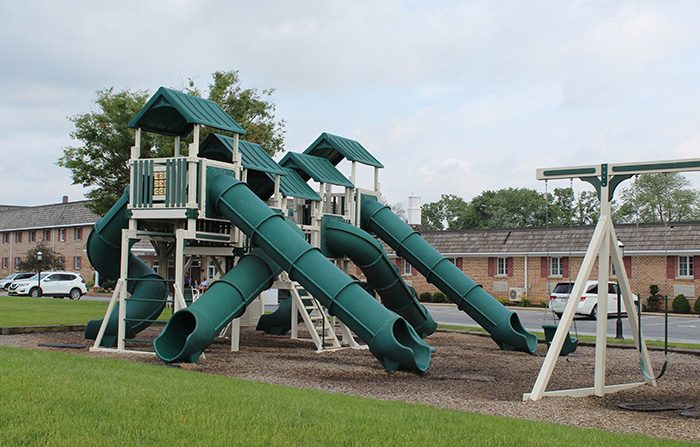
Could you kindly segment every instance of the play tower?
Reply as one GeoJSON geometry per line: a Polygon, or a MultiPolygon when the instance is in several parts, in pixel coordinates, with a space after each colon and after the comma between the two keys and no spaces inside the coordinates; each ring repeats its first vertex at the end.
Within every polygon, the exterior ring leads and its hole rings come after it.
{"type": "Polygon", "coordinates": [[[245,130],[213,102],[161,87],[128,125],[135,130],[135,142],[130,155],[131,183],[114,206],[95,226],[87,245],[89,259],[102,276],[119,280],[104,319],[89,322],[85,337],[95,339],[94,349],[126,351],[139,332],[154,323],[166,305],[172,303],[175,312],[153,344],[157,356],[167,362],[195,362],[216,336],[234,322],[232,339],[237,339],[237,323],[250,304],[268,288],[288,290],[291,298],[280,305],[276,313],[259,317],[258,329],[271,333],[296,332],[301,318],[318,350],[348,344],[356,347],[363,342],[387,370],[425,371],[429,366],[432,349],[423,341],[437,326],[383,250],[379,237],[483,326],[502,349],[534,352],[537,339],[522,328],[518,319],[422,239],[419,234],[379,202],[381,163],[357,141],[323,132],[303,153],[288,152],[277,164],[259,145],[245,140],[245,130]],[[174,273],[170,282],[129,252],[135,241],[155,241],[171,248],[174,273]],[[199,297],[184,282],[189,266],[205,258],[211,259],[219,278],[199,297]],[[172,157],[142,158],[149,150],[141,145],[144,131],[173,139],[172,157]],[[360,165],[373,169],[373,183],[367,188],[357,187],[360,165]],[[361,269],[367,281],[363,284],[349,275],[351,262],[361,269]],[[341,162],[350,169],[347,177],[337,168],[341,162]],[[336,338],[336,319],[341,336],[336,338]]]}

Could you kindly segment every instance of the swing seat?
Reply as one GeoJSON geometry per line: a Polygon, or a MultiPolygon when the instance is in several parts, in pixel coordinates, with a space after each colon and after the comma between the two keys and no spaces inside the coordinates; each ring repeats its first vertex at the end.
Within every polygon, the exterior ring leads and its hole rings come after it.
{"type": "MultiPolygon", "coordinates": [[[[576,351],[579,342],[577,338],[571,336],[568,332],[567,336],[564,340],[559,356],[566,356],[576,351]]],[[[545,324],[541,327],[543,328],[548,349],[552,342],[558,326],[549,324],[545,324]]]]}

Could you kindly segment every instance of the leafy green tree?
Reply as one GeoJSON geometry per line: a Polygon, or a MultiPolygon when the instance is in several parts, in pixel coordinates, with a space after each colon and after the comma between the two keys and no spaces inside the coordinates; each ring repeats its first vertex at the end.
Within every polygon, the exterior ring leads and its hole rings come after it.
{"type": "Polygon", "coordinates": [[[547,210],[550,201],[545,196],[532,189],[522,188],[509,188],[496,191],[486,191],[477,196],[469,202],[465,220],[465,228],[498,228],[544,226],[547,210]]]}
{"type": "Polygon", "coordinates": [[[634,180],[631,186],[622,191],[621,195],[623,202],[623,207],[627,206],[627,221],[654,222],[668,223],[700,218],[700,194],[697,190],[690,187],[691,183],[688,179],[679,173],[659,173],[657,174],[642,174],[634,180]]]}
{"type": "Polygon", "coordinates": [[[48,270],[54,270],[58,268],[63,268],[60,261],[60,255],[47,244],[43,241],[38,243],[32,248],[28,252],[26,256],[18,265],[19,270],[30,272],[35,272],[39,270],[45,271],[48,270]],[[37,255],[38,251],[42,253],[42,261],[39,261],[37,255]]]}
{"type": "Polygon", "coordinates": [[[427,229],[432,230],[442,230],[446,228],[450,230],[454,230],[464,228],[464,219],[466,215],[467,208],[467,204],[462,198],[455,195],[445,195],[444,193],[438,201],[425,204],[421,206],[422,220],[422,226],[427,229]]]}
{"type": "MultiPolygon", "coordinates": [[[[113,88],[98,90],[96,100],[97,110],[68,117],[75,127],[70,135],[79,145],[64,148],[63,154],[58,160],[57,164],[70,170],[74,184],[79,184],[89,189],[85,196],[92,201],[87,205],[97,214],[104,214],[122,194],[130,179],[129,160],[131,147],[134,143],[134,131],[128,128],[128,123],[145,104],[150,96],[149,92],[125,90],[115,92],[113,88]]],[[[217,71],[212,75],[213,81],[208,87],[208,97],[219,105],[247,130],[246,139],[259,144],[272,154],[282,150],[285,122],[275,120],[275,106],[271,101],[272,89],[259,90],[240,88],[238,71],[217,71]]],[[[142,132],[140,157],[147,158],[172,156],[174,147],[173,138],[142,132]]],[[[174,249],[174,244],[166,241],[153,241],[160,265],[167,265],[167,259],[174,249]]],[[[191,79],[187,91],[193,94],[202,95],[191,79]]],[[[181,141],[183,150],[192,139],[191,135],[181,141]]],[[[153,230],[164,230],[153,226],[153,230]]]]}
{"type": "MultiPolygon", "coordinates": [[[[245,139],[258,143],[271,155],[283,151],[285,128],[285,120],[275,121],[276,106],[271,99],[275,89],[243,89],[240,85],[240,76],[237,70],[230,71],[217,71],[212,74],[213,81],[208,87],[208,98],[218,104],[235,120],[246,130],[245,139]]],[[[201,96],[201,93],[191,78],[188,87],[188,93],[201,96]]]]}
{"type": "MultiPolygon", "coordinates": [[[[97,214],[104,214],[122,194],[129,181],[129,165],[130,149],[134,142],[134,132],[128,128],[128,123],[145,104],[150,96],[149,92],[125,90],[115,92],[113,88],[98,90],[96,100],[97,110],[68,117],[75,127],[70,136],[81,145],[66,147],[57,164],[70,170],[74,184],[79,184],[89,189],[85,196],[92,201],[88,206],[97,214]]],[[[212,75],[213,81],[208,88],[208,98],[216,102],[247,130],[246,139],[258,143],[271,154],[282,151],[285,121],[275,121],[275,105],[269,100],[274,90],[241,89],[237,71],[217,71],[212,75]]],[[[173,154],[173,142],[171,138],[143,132],[141,144],[141,158],[166,157],[173,154]]],[[[191,79],[187,92],[202,96],[191,79]]],[[[184,139],[181,143],[185,148],[188,141],[184,139]]]]}

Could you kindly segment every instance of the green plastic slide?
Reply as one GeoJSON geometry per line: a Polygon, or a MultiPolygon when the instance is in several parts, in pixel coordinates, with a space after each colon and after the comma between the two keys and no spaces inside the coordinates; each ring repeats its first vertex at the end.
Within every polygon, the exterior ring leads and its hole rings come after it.
{"type": "MultiPolygon", "coordinates": [[[[126,300],[126,337],[131,338],[151,324],[151,320],[156,320],[164,308],[167,298],[168,292],[165,280],[136,256],[129,254],[127,290],[132,296],[126,300]]],[[[88,258],[103,279],[118,279],[120,275],[121,243],[121,230],[128,227],[127,207],[128,201],[128,191],[124,193],[103,218],[96,222],[94,229],[90,234],[86,245],[88,258]]],[[[118,303],[109,318],[108,324],[101,343],[105,347],[116,347],[118,332],[118,303]]],[[[85,339],[96,339],[102,323],[102,319],[89,321],[85,333],[85,339]]]]}
{"type": "Polygon", "coordinates": [[[219,280],[212,283],[208,290],[196,301],[186,308],[176,312],[166,325],[163,331],[154,341],[155,352],[160,359],[166,362],[197,362],[203,350],[213,342],[217,334],[233,319],[242,315],[247,307],[258,295],[271,286],[281,269],[262,252],[254,249],[250,254],[241,258],[236,265],[219,280]]]}
{"type": "MultiPolygon", "coordinates": [[[[281,335],[285,334],[291,330],[292,297],[290,295],[285,299],[280,300],[277,309],[273,312],[269,314],[265,314],[260,316],[256,329],[272,335],[281,335]]],[[[309,295],[302,289],[298,291],[302,298],[302,302],[307,303],[307,301],[304,297],[309,295]]],[[[303,321],[302,315],[298,315],[297,320],[299,323],[303,321]]]]}
{"type": "Polygon", "coordinates": [[[361,202],[361,225],[363,229],[375,234],[389,245],[401,257],[407,261],[426,277],[427,281],[443,292],[476,322],[489,332],[493,340],[504,350],[513,350],[534,353],[537,347],[537,338],[523,328],[516,313],[509,310],[468,277],[450,261],[444,257],[407,224],[392,212],[390,208],[378,202],[374,197],[362,195],[361,202]]]}
{"type": "Polygon", "coordinates": [[[327,256],[338,258],[348,256],[364,273],[368,283],[381,297],[383,305],[404,318],[411,324],[418,334],[425,338],[436,330],[437,324],[432,318],[425,307],[418,301],[414,291],[404,282],[398,270],[394,264],[386,255],[381,245],[372,235],[361,229],[344,222],[340,217],[324,216],[322,223],[322,249],[327,256]]]}
{"type": "Polygon", "coordinates": [[[318,250],[309,245],[299,233],[285,222],[283,216],[273,211],[252,192],[245,183],[239,181],[229,175],[215,175],[217,171],[212,171],[207,183],[207,203],[218,213],[228,219],[250,238],[253,246],[260,248],[278,265],[287,272],[292,280],[298,282],[328,310],[330,314],[336,316],[363,340],[385,369],[392,371],[399,369],[411,371],[423,372],[428,369],[433,351],[404,319],[385,308],[362,289],[360,285],[339,269],[318,250]]]}

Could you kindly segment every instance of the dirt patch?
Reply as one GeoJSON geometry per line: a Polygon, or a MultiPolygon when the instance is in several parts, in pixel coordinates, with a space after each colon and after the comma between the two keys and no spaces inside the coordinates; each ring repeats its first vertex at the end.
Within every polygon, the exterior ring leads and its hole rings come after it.
{"type": "MultiPolygon", "coordinates": [[[[646,414],[617,409],[617,403],[643,401],[678,402],[700,408],[700,357],[670,353],[670,367],[657,388],[643,386],[609,395],[603,398],[546,398],[538,402],[522,402],[522,394],[531,390],[545,354],[545,348],[540,346],[536,355],[500,351],[489,338],[459,333],[436,333],[427,340],[436,349],[430,369],[423,376],[404,372],[387,373],[367,350],[342,350],[315,354],[310,343],[290,340],[287,336],[269,336],[248,328],[242,328],[240,352],[230,353],[227,340],[216,341],[206,352],[206,358],[191,368],[205,373],[234,376],[251,380],[381,399],[423,403],[451,409],[597,428],[612,431],[644,434],[669,439],[700,440],[700,426],[697,419],[681,416],[679,410],[646,414]]],[[[580,347],[574,354],[559,360],[548,389],[579,388],[593,385],[594,347],[580,347]]],[[[608,352],[608,384],[643,381],[638,365],[638,356],[635,350],[610,348],[608,352]]],[[[0,336],[0,344],[36,348],[38,343],[86,343],[80,332],[0,336]]],[[[122,357],[149,363],[160,363],[157,358],[143,355],[127,355],[122,357]]],[[[653,365],[659,369],[663,359],[663,353],[651,353],[653,365]]],[[[150,329],[139,338],[156,335],[157,330],[150,329]]],[[[86,350],[75,353],[79,355],[115,355],[90,353],[86,350]]]]}

